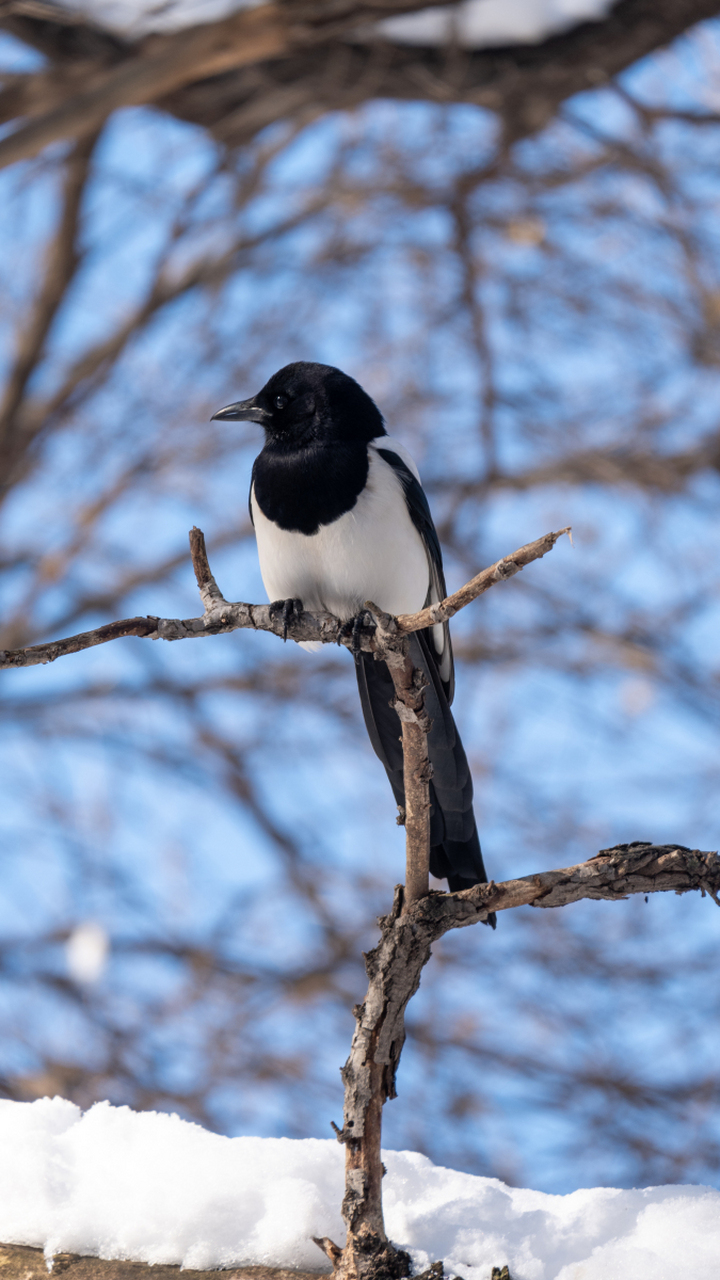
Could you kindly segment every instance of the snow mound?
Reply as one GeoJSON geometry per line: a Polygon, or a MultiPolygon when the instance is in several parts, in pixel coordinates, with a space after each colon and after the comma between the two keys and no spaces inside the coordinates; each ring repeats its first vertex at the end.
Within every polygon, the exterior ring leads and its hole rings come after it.
{"type": "MultiPolygon", "coordinates": [[[[335,1141],[221,1137],[174,1116],[99,1103],[85,1114],[67,1100],[46,1098],[31,1104],[0,1100],[0,1241],[44,1247],[47,1256],[63,1251],[204,1269],[245,1263],[321,1269],[324,1261],[310,1237],[327,1235],[341,1243],[344,1237],[339,1212],[343,1186],[343,1151],[335,1141]]],[[[716,1280],[720,1272],[720,1192],[705,1187],[671,1186],[641,1190],[585,1189],[562,1197],[508,1187],[499,1181],[443,1169],[417,1153],[388,1151],[384,1157],[388,1172],[384,1187],[387,1231],[396,1243],[410,1250],[418,1271],[437,1258],[466,1280],[489,1280],[492,1266],[508,1264],[513,1280],[674,1280],[685,1274],[696,1280],[716,1280]]]]}

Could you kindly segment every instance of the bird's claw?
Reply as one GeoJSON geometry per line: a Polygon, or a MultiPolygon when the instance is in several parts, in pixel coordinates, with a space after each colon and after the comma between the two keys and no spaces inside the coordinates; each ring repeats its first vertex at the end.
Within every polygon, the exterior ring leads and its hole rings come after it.
{"type": "Polygon", "coordinates": [[[374,621],[371,613],[367,609],[363,609],[350,620],[346,623],[342,629],[342,639],[350,639],[350,648],[353,655],[357,655],[361,650],[361,643],[363,631],[367,628],[374,627],[374,621]]]}
{"type": "Polygon", "coordinates": [[[269,607],[271,615],[277,613],[281,613],[283,621],[283,641],[286,642],[287,638],[288,626],[294,617],[299,617],[303,611],[303,605],[301,600],[297,598],[290,598],[283,600],[279,600],[271,603],[269,607]]]}

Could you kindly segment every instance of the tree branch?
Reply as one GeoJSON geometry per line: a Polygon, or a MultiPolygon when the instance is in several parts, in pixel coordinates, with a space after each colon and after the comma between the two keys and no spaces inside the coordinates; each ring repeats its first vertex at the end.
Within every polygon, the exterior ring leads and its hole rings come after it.
{"type": "Polygon", "coordinates": [[[549,533],[500,560],[480,573],[458,591],[438,604],[432,605],[413,615],[400,615],[397,620],[398,631],[408,633],[448,621],[459,611],[498,582],[507,580],[533,561],[545,555],[564,534],[572,535],[570,526],[559,531],[549,533]]]}
{"type": "MultiPolygon", "coordinates": [[[[303,612],[286,620],[270,606],[227,602],[215,582],[208,563],[203,532],[195,528],[190,533],[192,559],[205,611],[204,616],[181,620],[148,616],[119,620],[71,637],[18,649],[0,650],[0,669],[16,668],[48,663],[68,654],[80,652],[121,637],[134,636],[172,641],[226,633],[245,628],[266,631],[285,639],[331,643],[351,648],[356,641],[347,632],[346,624],[331,614],[303,612]]],[[[430,610],[444,610],[441,617],[449,617],[497,582],[504,581],[529,563],[547,553],[567,530],[545,535],[490,566],[458,592],[430,610]]],[[[371,652],[384,652],[391,638],[431,625],[425,618],[428,610],[396,620],[378,611],[374,622],[363,628],[358,639],[362,649],[371,652]]]]}
{"type": "MultiPolygon", "coordinates": [[[[222,1280],[223,1276],[233,1280],[320,1280],[317,1272],[263,1265],[233,1266],[231,1272],[187,1268],[172,1264],[150,1264],[121,1259],[109,1259],[58,1251],[53,1258],[53,1270],[55,1274],[63,1274],[66,1280],[222,1280]]],[[[35,1280],[48,1274],[48,1263],[41,1248],[2,1242],[0,1246],[0,1258],[5,1280],[35,1280]]]]}
{"type": "Polygon", "coordinates": [[[720,859],[717,853],[694,850],[678,845],[661,845],[636,842],[604,850],[583,864],[497,884],[490,883],[457,893],[433,892],[403,909],[404,886],[397,886],[390,915],[380,919],[381,941],[365,958],[369,986],[363,1002],[355,1008],[356,1026],[349,1057],[341,1073],[345,1087],[344,1122],[336,1137],[347,1147],[347,1173],[343,1215],[348,1227],[348,1242],[343,1250],[327,1239],[315,1241],[333,1262],[336,1280],[372,1280],[409,1274],[407,1255],[391,1246],[385,1236],[381,1209],[380,1114],[386,1100],[396,1097],[396,1075],[405,1038],[404,1010],[419,986],[422,970],[430,958],[432,944],[448,931],[486,920],[488,912],[528,905],[539,907],[563,906],[586,897],[615,901],[634,893],[701,891],[720,905],[720,859]]]}
{"type": "Polygon", "coordinates": [[[574,94],[606,84],[628,66],[719,11],[719,0],[620,0],[603,21],[583,23],[537,44],[461,50],[453,44],[426,48],[396,43],[378,34],[372,24],[380,19],[423,9],[418,0],[389,0],[385,3],[286,3],[241,10],[220,21],[135,42],[123,41],[73,14],[52,21],[54,6],[28,0],[7,0],[0,4],[0,24],[43,51],[57,65],[14,81],[3,96],[5,117],[37,116],[0,142],[0,167],[36,153],[51,141],[79,135],[100,126],[110,112],[122,106],[150,101],[184,119],[214,130],[222,140],[236,144],[247,141],[258,128],[296,113],[347,109],[371,98],[476,103],[501,115],[509,142],[538,130],[551,119],[561,102],[574,94]],[[357,37],[365,23],[366,39],[357,37]]]}
{"type": "Polygon", "coordinates": [[[78,142],[67,158],[61,215],[55,233],[47,248],[44,279],[26,324],[19,334],[16,356],[7,381],[0,405],[0,455],[3,470],[10,466],[9,458],[12,454],[17,412],[22,402],[27,385],[42,355],[51,326],[81,262],[79,239],[81,207],[98,133],[92,133],[78,142]]]}
{"type": "MultiPolygon", "coordinates": [[[[80,92],[73,91],[65,101],[15,131],[0,142],[0,168],[38,154],[45,146],[60,139],[81,137],[100,127],[111,113],[119,108],[153,102],[192,82],[277,57],[292,50],[337,40],[372,18],[392,16],[430,6],[431,0],[366,0],[337,0],[333,3],[263,4],[255,8],[244,8],[219,21],[179,30],[167,35],[153,35],[141,42],[127,59],[86,76],[87,83],[80,92]]],[[[432,0],[434,4],[450,4],[453,0],[432,0]]]]}
{"type": "Polygon", "coordinates": [[[49,144],[63,138],[78,137],[98,128],[114,110],[151,101],[191,80],[277,55],[288,47],[291,37],[290,25],[282,22],[278,5],[268,4],[249,10],[245,9],[220,22],[184,30],[169,37],[155,37],[144,43],[139,53],[110,68],[96,71],[86,88],[72,94],[58,106],[18,129],[0,142],[0,168],[35,155],[49,144]]]}
{"type": "Polygon", "coordinates": [[[631,895],[670,891],[680,894],[695,890],[708,895],[720,906],[720,859],[717,852],[692,850],[682,845],[656,845],[646,842],[632,842],[601,851],[588,861],[571,867],[536,874],[497,884],[491,882],[454,894],[433,894],[423,901],[421,915],[426,926],[437,930],[436,937],[449,930],[484,920],[490,911],[501,911],[524,905],[547,908],[564,906],[586,898],[613,901],[626,898],[631,895]]]}
{"type": "Polygon", "coordinates": [[[342,1209],[348,1236],[344,1248],[325,1238],[316,1242],[332,1262],[337,1280],[398,1280],[410,1272],[410,1257],[387,1239],[383,1222],[381,1140],[382,1106],[396,1094],[396,1074],[405,1037],[404,1012],[419,983],[433,943],[449,930],[487,921],[490,914],[524,905],[544,908],[562,906],[584,898],[615,900],[637,893],[701,891],[720,906],[720,860],[716,852],[638,842],[605,850],[583,864],[499,883],[480,884],[459,893],[428,892],[429,814],[428,718],[423,705],[422,677],[409,658],[409,633],[446,620],[496,583],[507,580],[527,564],[549,552],[566,530],[550,533],[495,563],[437,606],[395,619],[367,601],[370,618],[357,635],[333,615],[301,613],[287,620],[270,606],[226,602],[211,572],[202,531],[194,528],[189,536],[192,561],[205,615],[187,620],[135,618],[109,624],[80,636],[0,654],[0,667],[33,665],[128,634],[178,639],[251,627],[300,640],[319,640],[360,647],[381,657],[391,670],[403,735],[407,854],[406,886],[397,887],[391,913],[381,920],[381,942],[365,957],[369,984],[364,1002],[355,1009],[356,1026],[350,1053],[342,1073],[345,1089],[343,1128],[335,1131],[346,1148],[346,1183],[342,1209]]]}

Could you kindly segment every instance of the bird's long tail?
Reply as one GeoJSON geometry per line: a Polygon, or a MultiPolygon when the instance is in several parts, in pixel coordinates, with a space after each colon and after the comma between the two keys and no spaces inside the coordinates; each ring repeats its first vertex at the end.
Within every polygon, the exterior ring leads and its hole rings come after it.
{"type": "MultiPolygon", "coordinates": [[[[447,879],[450,890],[457,891],[487,881],[473,809],[473,785],[466,755],[425,636],[421,631],[411,635],[410,647],[413,664],[426,676],[425,707],[432,724],[428,737],[428,750],[433,772],[430,788],[431,810],[431,835],[430,870],[435,877],[447,879]]],[[[364,718],[373,748],[386,770],[397,804],[403,806],[405,801],[400,719],[393,707],[394,689],[387,665],[365,652],[356,655],[356,672],[364,718]]],[[[494,915],[490,922],[495,926],[494,915]]]]}

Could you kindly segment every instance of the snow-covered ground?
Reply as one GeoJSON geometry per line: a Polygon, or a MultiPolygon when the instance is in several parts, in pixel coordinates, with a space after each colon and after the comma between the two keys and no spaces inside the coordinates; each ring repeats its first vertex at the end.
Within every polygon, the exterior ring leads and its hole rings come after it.
{"type": "MultiPolygon", "coordinates": [[[[73,1103],[57,1098],[28,1103],[0,1101],[0,1241],[45,1247],[47,1258],[60,1251],[204,1268],[250,1263],[321,1269],[325,1261],[310,1237],[325,1234],[341,1243],[344,1237],[339,1212],[343,1180],[343,1151],[335,1141],[220,1137],[176,1117],[99,1103],[84,1115],[73,1103]]],[[[680,1280],[716,1280],[720,1273],[720,1191],[705,1187],[671,1186],[641,1190],[585,1189],[563,1196],[510,1188],[500,1182],[440,1168],[416,1153],[386,1151],[387,1173],[384,1190],[387,1228],[392,1240],[411,1251],[418,1271],[438,1258],[466,1280],[489,1280],[491,1268],[508,1263],[513,1280],[680,1280]]]]}
{"type": "MultiPolygon", "coordinates": [[[[508,43],[536,41],[580,22],[605,17],[615,0],[466,0],[452,7],[435,7],[389,20],[380,26],[395,41],[424,45],[444,42],[453,38],[470,47],[508,43]]],[[[59,0],[65,7],[85,13],[101,25],[136,36],[155,30],[170,30],[218,19],[237,9],[262,2],[262,0],[171,0],[167,3],[156,3],[151,0],[59,0]]]]}

